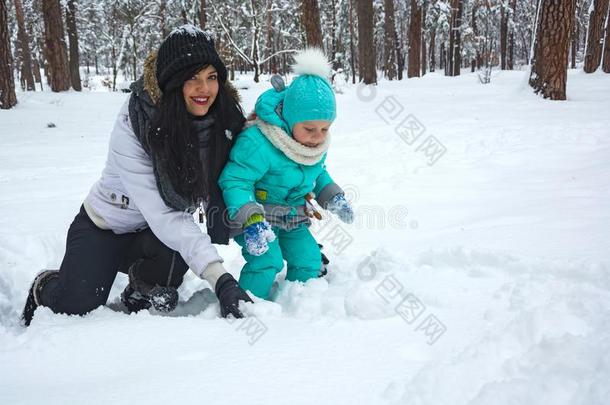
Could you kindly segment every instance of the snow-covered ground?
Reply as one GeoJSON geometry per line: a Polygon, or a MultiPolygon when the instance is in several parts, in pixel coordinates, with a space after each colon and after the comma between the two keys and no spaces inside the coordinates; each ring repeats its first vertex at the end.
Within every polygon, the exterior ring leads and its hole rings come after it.
{"type": "MultiPolygon", "coordinates": [[[[392,83],[383,80],[375,90],[346,84],[337,98],[339,110],[328,160],[329,172],[348,192],[359,214],[357,223],[348,226],[328,218],[313,228],[331,259],[329,277],[304,284],[280,283],[273,302],[261,302],[247,306],[248,318],[231,322],[218,317],[215,298],[205,282],[190,276],[181,289],[182,302],[175,316],[164,317],[146,312],[129,316],[103,307],[82,318],[57,315],[40,308],[31,327],[24,331],[16,322],[33,276],[43,268],[57,268],[62,260],[67,228],[92,184],[102,171],[111,127],[126,94],[102,92],[18,94],[20,103],[14,110],[0,112],[0,404],[134,404],[200,403],[211,404],[348,404],[471,405],[608,404],[610,390],[610,75],[569,72],[568,102],[549,102],[532,95],[524,84],[524,72],[495,72],[490,85],[481,85],[474,74],[449,79],[438,74],[392,83]]],[[[247,76],[238,80],[247,111],[268,83],[255,84],[247,76]]],[[[237,276],[243,261],[235,244],[219,248],[231,272],[237,276]]],[[[111,293],[111,308],[127,280],[120,274],[111,293]]]]}

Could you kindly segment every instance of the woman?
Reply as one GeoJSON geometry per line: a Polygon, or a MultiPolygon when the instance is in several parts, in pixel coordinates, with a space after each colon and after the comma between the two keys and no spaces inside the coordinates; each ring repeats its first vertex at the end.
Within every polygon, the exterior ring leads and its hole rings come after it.
{"type": "Polygon", "coordinates": [[[241,131],[245,120],[235,90],[227,81],[227,70],[215,50],[213,40],[209,35],[189,24],[175,29],[162,43],[156,55],[151,55],[146,62],[143,76],[131,86],[132,94],[119,113],[111,137],[106,165],[99,180],[94,184],[69,229],[65,255],[59,270],[47,270],[38,275],[32,284],[22,317],[23,323],[29,326],[37,306],[47,306],[57,313],[82,315],[106,303],[112,285],[118,271],[129,274],[129,284],[120,296],[130,313],[153,306],[160,311],[172,311],[178,303],[177,289],[189,267],[198,275],[209,282],[219,298],[222,316],[242,317],[238,304],[239,300],[250,301],[249,297],[222,265],[222,260],[212,243],[227,244],[232,231],[217,180],[227,160],[233,136],[241,131]],[[194,210],[199,210],[200,222],[206,214],[207,235],[193,221],[194,210]]]}

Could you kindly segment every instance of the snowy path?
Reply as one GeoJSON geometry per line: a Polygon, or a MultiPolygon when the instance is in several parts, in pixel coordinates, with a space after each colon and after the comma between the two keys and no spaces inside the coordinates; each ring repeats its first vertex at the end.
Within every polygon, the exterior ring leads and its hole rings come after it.
{"type": "MultiPolygon", "coordinates": [[[[104,307],[81,319],[38,311],[34,323],[26,332],[15,325],[30,280],[41,268],[58,266],[63,255],[65,232],[84,196],[101,170],[114,117],[126,95],[105,93],[27,94],[15,110],[0,113],[0,404],[138,403],[275,404],[483,404],[606,404],[610,394],[610,122],[609,106],[610,76],[570,72],[567,103],[540,101],[522,88],[522,72],[496,74],[490,86],[480,86],[472,75],[452,79],[437,75],[396,83],[381,83],[374,97],[351,85],[338,97],[339,113],[327,166],[334,178],[346,188],[360,213],[359,222],[349,227],[330,220],[313,228],[333,260],[329,277],[302,285],[281,283],[275,301],[248,305],[249,318],[231,323],[216,317],[217,305],[206,283],[189,276],[181,290],[180,316],[169,318],[147,313],[128,316],[104,307]],[[426,129],[424,133],[406,132],[403,140],[393,129],[411,113],[426,129]],[[446,150],[433,165],[421,149],[433,134],[446,150]]],[[[235,245],[219,249],[232,273],[237,275],[243,262],[235,245]]],[[[266,84],[261,82],[243,93],[247,110],[266,84]]],[[[110,295],[114,303],[127,280],[120,275],[110,295]]]]}

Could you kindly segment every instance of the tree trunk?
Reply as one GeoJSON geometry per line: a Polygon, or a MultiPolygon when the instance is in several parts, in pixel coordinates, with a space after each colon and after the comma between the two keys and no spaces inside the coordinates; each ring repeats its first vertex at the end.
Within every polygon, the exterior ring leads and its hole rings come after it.
{"type": "Polygon", "coordinates": [[[360,78],[365,84],[376,84],[377,80],[375,63],[376,59],[375,54],[374,40],[373,21],[374,17],[373,4],[372,0],[357,0],[358,30],[358,39],[360,78]]]}
{"type": "MultiPolygon", "coordinates": [[[[273,5],[272,1],[267,1],[266,4],[266,40],[266,45],[268,52],[271,56],[275,51],[275,45],[273,41],[273,25],[271,9],[273,5]]],[[[274,63],[275,57],[273,57],[268,60],[267,66],[267,70],[269,74],[278,73],[275,72],[274,63]]]]}
{"type": "Polygon", "coordinates": [[[462,5],[462,0],[451,0],[451,15],[450,26],[449,45],[447,63],[446,75],[451,76],[455,76],[460,75],[461,55],[461,36],[460,31],[463,3],[462,5]]]}
{"type": "Polygon", "coordinates": [[[74,0],[67,0],[66,21],[69,43],[69,64],[71,83],[74,90],[81,91],[81,82],[79,68],[79,60],[78,37],[76,23],[76,4],[74,0]]]}
{"type": "Polygon", "coordinates": [[[353,0],[349,0],[349,20],[350,42],[350,62],[352,74],[352,82],[354,85],[356,81],[355,78],[356,69],[355,66],[355,52],[354,41],[355,37],[354,33],[353,14],[353,0]]]}
{"type": "Polygon", "coordinates": [[[35,84],[32,69],[32,60],[29,43],[29,38],[25,26],[25,19],[21,0],[14,0],[15,10],[18,27],[18,44],[20,51],[22,70],[22,79],[25,83],[25,89],[28,91],[35,91],[35,84]]]}
{"type": "Polygon", "coordinates": [[[566,86],[569,43],[573,20],[574,6],[574,0],[541,0],[539,20],[536,31],[536,38],[534,46],[534,54],[532,60],[532,67],[529,82],[535,93],[540,94],[545,98],[549,98],[553,100],[566,100],[566,86]]]}
{"type": "MultiPolygon", "coordinates": [[[[514,69],[514,41],[515,43],[514,34],[515,30],[514,28],[514,24],[511,24],[512,27],[508,35],[508,46],[507,65],[507,69],[512,70],[514,69]]],[[[514,21],[516,13],[516,4],[517,0],[510,0],[510,16],[509,21],[514,21]]]]}
{"type": "Polygon", "coordinates": [[[440,46],[440,50],[439,55],[440,55],[439,60],[440,58],[439,64],[439,68],[441,69],[445,69],[446,72],[446,55],[445,42],[441,42],[440,46]]]}
{"type": "Polygon", "coordinates": [[[322,38],[319,7],[317,0],[301,0],[301,15],[302,23],[305,29],[306,37],[306,42],[308,47],[317,47],[323,50],[323,43],[322,38]]]}
{"type": "Polygon", "coordinates": [[[508,25],[508,14],[503,0],[500,5],[500,50],[501,66],[501,70],[506,70],[507,66],[507,61],[508,25]]]}
{"type": "Polygon", "coordinates": [[[45,29],[45,56],[48,63],[49,70],[48,75],[49,84],[53,92],[65,91],[70,88],[70,75],[67,52],[66,48],[61,10],[59,0],[43,0],[42,4],[45,29]]]}
{"type": "Polygon", "coordinates": [[[581,6],[580,0],[576,0],[575,8],[576,6],[575,12],[572,30],[571,43],[571,50],[570,55],[571,59],[571,63],[570,67],[575,70],[576,64],[577,55],[579,47],[579,28],[578,17],[580,14],[579,10],[581,6]]]}
{"type": "Polygon", "coordinates": [[[331,54],[330,57],[332,64],[333,70],[337,70],[341,67],[337,58],[337,51],[341,44],[341,38],[337,39],[337,0],[331,0],[332,13],[331,18],[331,45],[330,50],[331,54]]]}
{"type": "Polygon", "coordinates": [[[207,21],[206,10],[206,0],[200,0],[200,11],[199,15],[200,27],[203,30],[207,29],[206,28],[207,21]]]}
{"type": "Polygon", "coordinates": [[[606,26],[605,28],[606,34],[604,42],[604,48],[602,62],[602,70],[606,73],[610,73],[610,10],[606,20],[606,26]]]}
{"type": "Polygon", "coordinates": [[[17,100],[14,85],[14,80],[10,42],[10,38],[8,30],[8,20],[6,0],[0,0],[0,109],[9,109],[17,104],[17,100]]]}
{"type": "MultiPolygon", "coordinates": [[[[478,28],[477,24],[476,13],[478,9],[478,2],[475,2],[471,11],[471,24],[474,38],[478,38],[478,28]]],[[[479,59],[480,47],[477,40],[475,44],[476,51],[476,55],[471,61],[471,72],[474,72],[477,67],[477,63],[479,59]]]]}
{"type": "Polygon", "coordinates": [[[166,15],[167,4],[167,0],[160,0],[158,14],[159,12],[160,25],[160,29],[161,37],[162,39],[166,38],[169,33],[167,28],[166,15]]]}
{"type": "Polygon", "coordinates": [[[430,44],[429,48],[430,60],[430,72],[435,72],[436,68],[435,47],[436,34],[436,30],[437,29],[433,28],[430,34],[430,44]]]}
{"type": "Polygon", "coordinates": [[[422,15],[422,9],[420,4],[419,6],[417,0],[411,0],[410,5],[411,11],[410,16],[409,33],[408,68],[408,78],[420,76],[421,59],[422,15]]]}
{"type": "Polygon", "coordinates": [[[384,43],[385,57],[385,66],[388,80],[393,80],[396,76],[396,42],[397,38],[396,37],[394,5],[394,0],[384,0],[385,12],[385,39],[384,43]]]}
{"type": "Polygon", "coordinates": [[[602,53],[602,47],[604,35],[604,27],[608,13],[609,0],[594,0],[593,8],[590,15],[585,57],[584,70],[587,73],[592,73],[596,71],[600,65],[602,53]]]}
{"type": "Polygon", "coordinates": [[[402,43],[402,35],[400,36],[396,33],[395,52],[396,52],[398,80],[402,80],[403,79],[403,75],[405,60],[402,43]]]}
{"type": "Polygon", "coordinates": [[[425,37],[425,30],[426,12],[427,4],[425,0],[424,0],[422,8],[422,22],[421,39],[420,43],[421,49],[421,72],[422,76],[426,74],[427,68],[426,42],[425,37]]]}

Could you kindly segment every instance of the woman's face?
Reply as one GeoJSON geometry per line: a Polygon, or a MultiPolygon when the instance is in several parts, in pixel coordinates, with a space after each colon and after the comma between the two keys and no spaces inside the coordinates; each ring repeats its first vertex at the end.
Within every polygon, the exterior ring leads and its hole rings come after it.
{"type": "Polygon", "coordinates": [[[211,64],[198,72],[184,83],[183,88],[183,93],[186,106],[188,112],[195,116],[205,116],[217,96],[219,88],[218,74],[215,68],[211,64]]]}
{"type": "Polygon", "coordinates": [[[316,147],[323,143],[326,139],[331,122],[323,120],[313,120],[311,121],[307,121],[296,123],[293,128],[292,134],[294,139],[298,142],[309,147],[316,147]]]}

